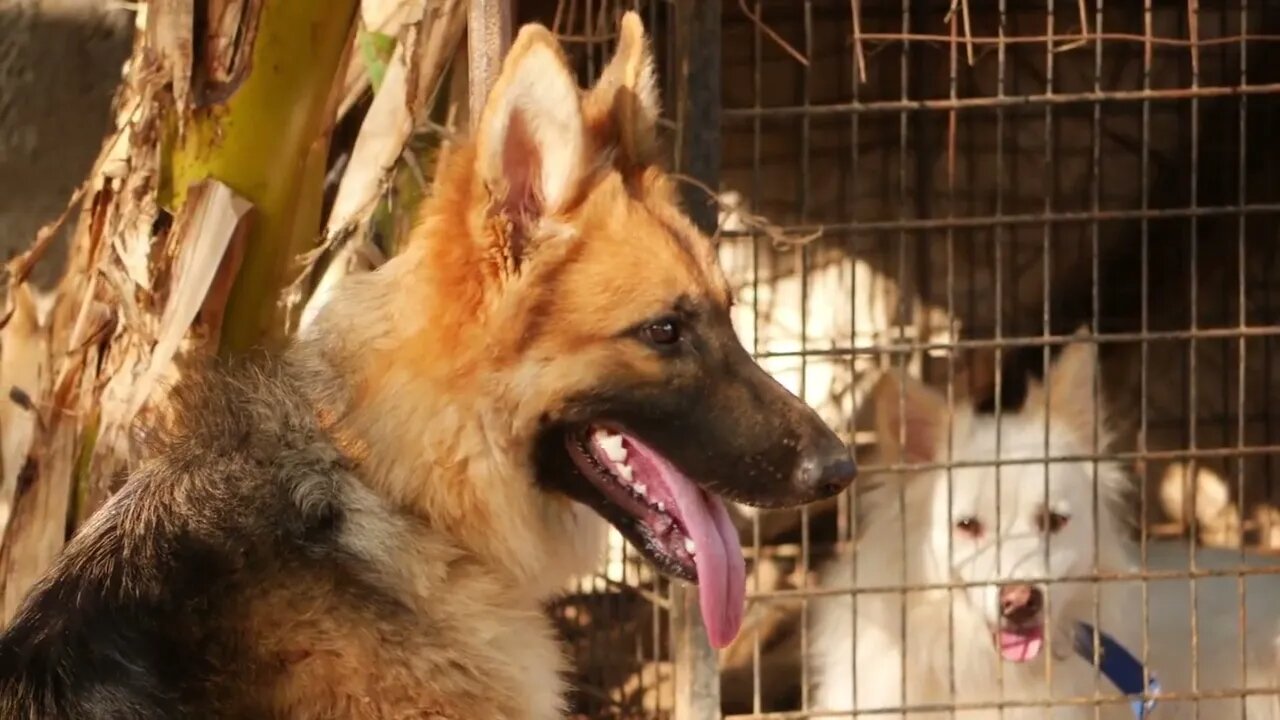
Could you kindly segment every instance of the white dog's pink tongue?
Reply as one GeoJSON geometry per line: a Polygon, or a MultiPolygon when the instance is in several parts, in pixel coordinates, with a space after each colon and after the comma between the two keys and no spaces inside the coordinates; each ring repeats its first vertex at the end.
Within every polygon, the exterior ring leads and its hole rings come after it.
{"type": "Polygon", "coordinates": [[[1026,662],[1032,660],[1038,656],[1043,644],[1043,630],[1037,627],[1018,631],[1002,630],[998,632],[998,641],[1002,657],[1008,661],[1017,662],[1026,662]]]}
{"type": "Polygon", "coordinates": [[[654,499],[654,493],[669,493],[679,519],[695,544],[694,560],[697,570],[700,607],[710,642],[717,648],[725,648],[736,638],[742,622],[745,599],[745,563],[737,530],[721,500],[704,492],[659,454],[629,435],[626,439],[632,453],[631,464],[635,470],[635,478],[663,488],[650,487],[650,499],[654,499]]]}

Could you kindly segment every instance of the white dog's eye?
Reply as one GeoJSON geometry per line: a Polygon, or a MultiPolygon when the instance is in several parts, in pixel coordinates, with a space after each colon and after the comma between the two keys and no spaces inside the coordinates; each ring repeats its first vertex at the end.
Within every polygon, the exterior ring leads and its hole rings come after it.
{"type": "Polygon", "coordinates": [[[1038,516],[1037,523],[1041,531],[1051,534],[1055,534],[1065,527],[1069,521],[1069,516],[1065,514],[1052,511],[1045,511],[1038,516]]]}
{"type": "Polygon", "coordinates": [[[963,534],[976,539],[982,535],[983,531],[983,526],[980,520],[975,517],[970,516],[959,519],[955,524],[956,530],[963,534]]]}

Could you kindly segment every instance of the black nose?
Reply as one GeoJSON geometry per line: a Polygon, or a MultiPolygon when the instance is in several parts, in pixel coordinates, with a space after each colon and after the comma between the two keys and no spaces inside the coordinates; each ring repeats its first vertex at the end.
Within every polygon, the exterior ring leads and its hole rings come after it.
{"type": "Polygon", "coordinates": [[[848,448],[842,442],[824,451],[815,453],[801,461],[797,481],[803,491],[817,500],[828,498],[837,494],[844,490],[857,478],[857,467],[848,448]]]}

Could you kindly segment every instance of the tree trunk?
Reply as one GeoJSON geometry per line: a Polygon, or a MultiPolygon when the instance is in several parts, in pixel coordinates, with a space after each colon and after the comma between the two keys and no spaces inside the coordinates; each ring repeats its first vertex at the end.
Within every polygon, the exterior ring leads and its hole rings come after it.
{"type": "Polygon", "coordinates": [[[164,390],[199,356],[275,346],[324,299],[313,295],[314,275],[326,289],[347,272],[375,265],[381,255],[372,248],[373,214],[402,183],[408,139],[455,54],[465,23],[465,1],[453,2],[342,0],[153,0],[141,7],[133,53],[114,107],[116,126],[61,221],[73,227],[65,272],[47,309],[24,283],[61,222],[42,230],[29,252],[9,263],[10,297],[0,338],[0,386],[9,391],[9,403],[0,403],[0,450],[4,472],[0,490],[0,621],[9,620],[31,584],[46,571],[69,534],[113,492],[138,455],[132,426],[164,408],[164,390]],[[353,141],[339,139],[338,124],[358,128],[353,141]],[[390,54],[375,49],[379,38],[390,54]]]}

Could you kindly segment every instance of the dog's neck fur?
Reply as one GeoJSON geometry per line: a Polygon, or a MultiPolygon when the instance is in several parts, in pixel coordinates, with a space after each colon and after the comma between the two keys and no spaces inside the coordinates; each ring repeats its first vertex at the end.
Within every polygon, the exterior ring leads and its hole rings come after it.
{"type": "Polygon", "coordinates": [[[320,418],[340,446],[357,462],[359,475],[378,494],[434,530],[532,596],[540,598],[558,591],[573,574],[590,571],[603,545],[603,521],[582,507],[537,488],[529,467],[538,420],[522,412],[520,396],[502,365],[503,349],[467,336],[492,326],[495,303],[490,294],[501,275],[510,272],[506,258],[485,256],[475,234],[510,231],[465,212],[476,205],[469,194],[483,190],[473,181],[473,149],[468,144],[455,150],[408,250],[373,273],[349,277],[317,317],[309,332],[289,352],[320,418]],[[445,307],[463,308],[451,317],[437,311],[445,307]],[[479,348],[473,355],[462,354],[461,348],[479,348]]]}

